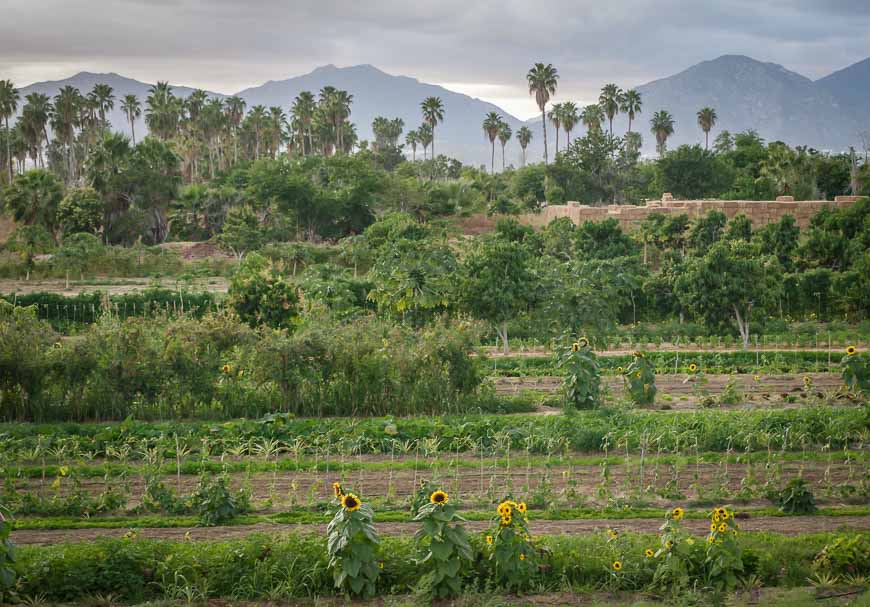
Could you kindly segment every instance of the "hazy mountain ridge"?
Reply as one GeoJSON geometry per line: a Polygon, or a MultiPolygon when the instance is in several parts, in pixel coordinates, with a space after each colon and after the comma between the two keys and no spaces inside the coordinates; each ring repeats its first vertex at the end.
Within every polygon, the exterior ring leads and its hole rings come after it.
{"type": "MultiPolygon", "coordinates": [[[[735,132],[753,128],[765,138],[837,151],[858,143],[858,131],[870,129],[870,106],[865,101],[870,93],[870,58],[814,81],[778,65],[739,55],[724,55],[717,59],[701,62],[679,73],[635,87],[643,96],[643,110],[631,127],[644,137],[644,153],[653,153],[654,140],[649,131],[649,119],[656,110],[667,109],[675,118],[675,132],[668,143],[670,149],[684,143],[703,143],[703,134],[697,126],[696,113],[701,107],[710,106],[717,110],[718,120],[711,134],[711,142],[723,128],[735,132]]],[[[236,93],[246,101],[248,109],[255,105],[280,105],[289,113],[293,98],[302,90],[318,91],[327,84],[350,92],[354,97],[351,118],[361,139],[372,139],[371,122],[377,115],[403,118],[406,132],[421,124],[420,103],[426,96],[440,96],[445,106],[445,121],[436,128],[435,151],[459,158],[468,163],[489,165],[491,148],[480,126],[486,113],[496,110],[515,131],[524,124],[533,129],[534,138],[528,150],[529,159],[539,159],[544,151],[539,116],[524,122],[491,103],[409,77],[388,74],[366,63],[351,67],[321,66],[307,74],[252,87],[236,93]]],[[[143,103],[143,116],[136,124],[137,138],[145,133],[144,103],[151,85],[113,73],[101,74],[82,72],[65,80],[36,83],[21,89],[22,106],[27,93],[41,92],[53,97],[62,86],[71,85],[86,93],[101,81],[115,88],[116,106],[108,116],[115,129],[129,134],[129,126],[119,106],[125,94],[135,93],[143,103]]],[[[519,166],[521,151],[514,139],[507,147],[506,163],[519,166]]],[[[628,123],[622,114],[614,122],[615,133],[624,133],[628,123]]],[[[556,136],[548,123],[548,147],[552,159],[556,136]]],[[[173,85],[175,94],[187,97],[194,88],[173,85]]],[[[501,150],[496,142],[496,166],[500,168],[501,150]]],[[[584,129],[578,124],[572,137],[582,136],[584,129]]],[[[564,132],[560,134],[560,149],[565,146],[564,132]]],[[[567,101],[557,94],[553,102],[567,101]]],[[[209,92],[211,96],[224,97],[228,95],[209,92]]]]}

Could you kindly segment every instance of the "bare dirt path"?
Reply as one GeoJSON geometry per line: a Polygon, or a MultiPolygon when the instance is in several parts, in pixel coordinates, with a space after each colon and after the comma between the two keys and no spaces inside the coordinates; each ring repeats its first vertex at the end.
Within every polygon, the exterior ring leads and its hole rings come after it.
{"type": "MultiPolygon", "coordinates": [[[[137,530],[137,537],[146,539],[175,540],[189,539],[193,541],[241,539],[256,533],[272,535],[291,532],[325,534],[326,524],[275,524],[261,523],[247,526],[164,528],[149,528],[137,530]]],[[[828,532],[837,530],[870,531],[870,516],[810,516],[806,517],[764,517],[741,519],[739,523],[741,530],[748,532],[768,532],[788,534],[828,532]]],[[[662,523],[662,519],[611,519],[589,520],[535,521],[533,513],[529,525],[532,533],[538,535],[550,535],[590,533],[611,529],[621,532],[648,533],[657,532],[662,523]]],[[[23,545],[47,545],[74,542],[86,542],[101,538],[119,538],[128,533],[129,529],[77,529],[73,530],[17,530],[12,533],[13,542],[23,545]]],[[[414,523],[376,523],[377,531],[383,535],[396,535],[412,536],[419,527],[414,523]]],[[[702,537],[709,531],[709,523],[705,520],[685,520],[685,528],[702,537]]],[[[480,532],[490,527],[492,523],[485,521],[470,521],[465,524],[470,531],[480,532]]]]}
{"type": "MultiPolygon", "coordinates": [[[[601,350],[596,350],[597,356],[627,356],[638,350],[650,352],[693,353],[708,353],[769,352],[795,352],[814,351],[829,352],[843,354],[844,346],[820,340],[818,345],[808,346],[803,345],[770,343],[756,346],[752,345],[747,351],[739,347],[689,343],[682,344],[666,343],[658,344],[652,343],[601,350]]],[[[497,359],[502,358],[552,358],[553,352],[545,347],[534,347],[527,349],[512,350],[506,357],[500,348],[485,345],[482,349],[488,357],[497,359]]],[[[856,346],[859,350],[866,349],[868,345],[856,340],[852,345],[856,346]]]]}
{"type": "Polygon", "coordinates": [[[92,293],[98,291],[112,295],[119,295],[148,289],[157,286],[168,289],[181,289],[198,292],[203,291],[219,293],[226,293],[228,289],[228,281],[222,277],[210,277],[189,281],[183,281],[167,278],[156,281],[150,278],[113,278],[73,281],[68,288],[64,279],[49,279],[25,281],[4,279],[0,281],[0,294],[6,294],[17,293],[21,295],[33,293],[50,293],[72,297],[82,293],[92,293]]]}

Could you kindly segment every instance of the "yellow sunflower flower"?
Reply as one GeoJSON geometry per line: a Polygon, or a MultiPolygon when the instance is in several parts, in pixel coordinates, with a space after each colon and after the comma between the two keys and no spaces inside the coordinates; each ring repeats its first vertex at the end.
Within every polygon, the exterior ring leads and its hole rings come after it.
{"type": "Polygon", "coordinates": [[[341,485],[339,482],[334,482],[332,486],[333,488],[334,495],[335,497],[340,499],[342,497],[343,493],[341,485]]]}
{"type": "Polygon", "coordinates": [[[342,496],[341,501],[342,507],[349,512],[353,512],[359,509],[361,505],[361,501],[356,495],[352,493],[347,494],[342,496]]]}
{"type": "Polygon", "coordinates": [[[758,375],[753,375],[753,379],[755,382],[759,382],[761,379],[762,378],[758,375]]]}
{"type": "Polygon", "coordinates": [[[578,352],[580,348],[580,344],[578,342],[574,342],[572,345],[572,352],[578,352]]]}
{"type": "Polygon", "coordinates": [[[607,532],[608,538],[611,540],[616,540],[618,537],[618,532],[615,531],[611,529],[608,529],[607,532]]]}
{"type": "Polygon", "coordinates": [[[851,356],[857,353],[857,349],[855,346],[851,345],[846,348],[846,354],[850,356],[851,356]]]}
{"type": "Polygon", "coordinates": [[[487,535],[485,539],[487,545],[492,545],[494,540],[492,535],[487,535]]]}
{"type": "Polygon", "coordinates": [[[671,512],[672,517],[675,521],[679,521],[683,519],[685,512],[683,508],[679,507],[674,507],[671,512]]]}
{"type": "Polygon", "coordinates": [[[718,527],[718,531],[721,533],[723,533],[727,530],[727,526],[725,523],[721,523],[718,527]]]}
{"type": "Polygon", "coordinates": [[[524,514],[526,513],[527,509],[525,502],[521,502],[517,504],[516,508],[519,513],[524,514]]]}
{"type": "Polygon", "coordinates": [[[616,369],[617,373],[619,374],[623,374],[624,372],[624,370],[622,366],[618,366],[616,369]]]}
{"type": "Polygon", "coordinates": [[[711,535],[709,536],[708,537],[707,541],[709,544],[713,544],[715,540],[715,538],[711,535]]]}
{"type": "Polygon", "coordinates": [[[437,490],[430,495],[430,502],[433,504],[443,505],[449,502],[449,497],[447,493],[441,490],[437,490]]]}
{"type": "Polygon", "coordinates": [[[698,366],[694,363],[693,363],[689,365],[689,369],[690,373],[694,373],[697,372],[698,368],[698,366]]]}
{"type": "Polygon", "coordinates": [[[519,558],[519,560],[524,561],[525,559],[526,558],[524,553],[520,553],[519,558]]]}
{"type": "Polygon", "coordinates": [[[719,523],[720,521],[720,516],[718,513],[714,513],[712,517],[712,521],[715,523],[719,523]]]}
{"type": "Polygon", "coordinates": [[[613,562],[612,567],[615,571],[620,571],[622,568],[622,563],[618,560],[613,562]]]}
{"type": "Polygon", "coordinates": [[[644,553],[647,558],[651,558],[654,557],[655,554],[653,550],[648,548],[648,549],[645,550],[645,553],[644,553]]]}
{"type": "Polygon", "coordinates": [[[221,369],[224,374],[230,374],[232,369],[230,365],[228,364],[224,364],[221,369]]]}
{"type": "Polygon", "coordinates": [[[589,342],[587,338],[583,337],[579,339],[578,343],[581,348],[586,348],[589,344],[589,342]]]}

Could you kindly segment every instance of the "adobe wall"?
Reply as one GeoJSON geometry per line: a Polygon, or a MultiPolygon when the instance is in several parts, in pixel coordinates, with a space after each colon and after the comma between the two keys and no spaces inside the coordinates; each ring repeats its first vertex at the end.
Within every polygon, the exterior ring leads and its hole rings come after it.
{"type": "Polygon", "coordinates": [[[635,229],[650,213],[677,214],[687,214],[691,220],[714,209],[722,212],[730,219],[738,214],[744,214],[750,219],[754,227],[758,228],[769,223],[777,223],[783,215],[793,215],[801,228],[807,227],[812,216],[822,208],[828,206],[840,208],[849,206],[860,198],[855,196],[837,196],[834,201],[794,201],[791,197],[781,196],[775,201],[739,201],[705,200],[677,201],[665,194],[661,201],[647,201],[646,206],[624,205],[589,206],[570,201],[565,205],[555,205],[544,207],[540,213],[523,214],[519,217],[520,222],[537,227],[543,227],[555,218],[568,217],[577,225],[587,221],[600,221],[610,218],[616,218],[624,230],[635,229]]]}

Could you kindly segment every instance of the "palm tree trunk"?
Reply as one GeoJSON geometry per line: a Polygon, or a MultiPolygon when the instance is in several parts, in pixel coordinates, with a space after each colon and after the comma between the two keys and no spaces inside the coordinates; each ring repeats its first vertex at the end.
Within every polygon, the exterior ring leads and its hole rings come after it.
{"type": "Polygon", "coordinates": [[[555,127],[555,148],[554,159],[557,154],[558,154],[559,144],[559,127],[555,127]]]}
{"type": "Polygon", "coordinates": [[[627,133],[631,133],[631,127],[632,119],[631,115],[629,115],[628,120],[628,128],[627,133]]]}
{"type": "Polygon", "coordinates": [[[503,143],[502,148],[502,172],[504,172],[505,168],[505,147],[503,143]]]}
{"type": "Polygon", "coordinates": [[[707,130],[705,130],[705,150],[708,150],[709,148],[709,131],[707,130]]]}
{"type": "Polygon", "coordinates": [[[435,150],[434,146],[435,136],[435,124],[433,121],[432,126],[432,131],[431,152],[431,156],[434,161],[435,155],[435,150]]]}
{"type": "Polygon", "coordinates": [[[492,140],[491,143],[491,174],[494,174],[494,140],[492,140]]]}
{"type": "Polygon", "coordinates": [[[545,164],[548,164],[547,143],[546,115],[545,110],[545,105],[541,107],[542,115],[543,140],[544,144],[544,156],[545,164]]]}
{"type": "Polygon", "coordinates": [[[13,159],[11,153],[11,133],[9,129],[9,121],[8,116],[5,116],[5,124],[6,146],[6,152],[7,156],[8,166],[9,183],[11,184],[13,177],[13,159]]]}
{"type": "Polygon", "coordinates": [[[526,165],[526,149],[524,146],[522,149],[522,162],[524,168],[526,165]]]}

